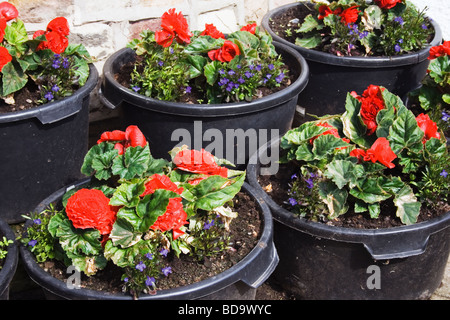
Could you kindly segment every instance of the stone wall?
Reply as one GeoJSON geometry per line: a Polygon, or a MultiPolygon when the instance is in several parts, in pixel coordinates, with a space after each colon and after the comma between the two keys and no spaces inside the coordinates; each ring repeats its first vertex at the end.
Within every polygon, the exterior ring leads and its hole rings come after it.
{"type": "MultiPolygon", "coordinates": [[[[170,8],[175,8],[186,16],[191,30],[200,30],[204,28],[205,23],[213,23],[223,32],[231,32],[237,30],[241,26],[253,21],[259,24],[262,18],[267,11],[285,4],[295,2],[295,0],[9,0],[19,9],[19,16],[25,23],[27,30],[31,33],[37,30],[44,30],[48,22],[59,15],[67,18],[71,28],[70,43],[84,43],[92,56],[96,57],[95,65],[101,74],[104,61],[114,52],[126,46],[129,41],[139,35],[140,31],[145,28],[156,29],[159,25],[159,17],[170,8]]],[[[450,38],[450,24],[447,18],[450,11],[450,5],[448,1],[436,0],[412,0],[417,6],[422,7],[429,6],[429,15],[437,21],[443,30],[444,38],[450,38]]],[[[94,110],[101,107],[94,94],[92,105],[94,110]]]]}

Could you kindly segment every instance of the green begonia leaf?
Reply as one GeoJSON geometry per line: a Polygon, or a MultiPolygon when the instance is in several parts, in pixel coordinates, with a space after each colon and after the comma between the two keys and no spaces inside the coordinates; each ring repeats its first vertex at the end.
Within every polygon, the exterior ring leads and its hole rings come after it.
{"type": "Polygon", "coordinates": [[[144,147],[138,146],[134,147],[130,147],[126,149],[123,155],[120,155],[114,158],[112,168],[112,173],[119,176],[123,179],[131,179],[140,176],[146,172],[150,159],[150,150],[148,144],[144,147]]]}
{"type": "Polygon", "coordinates": [[[135,207],[139,203],[140,195],[145,191],[145,187],[144,180],[136,183],[127,182],[122,184],[118,187],[116,189],[110,201],[110,205],[117,206],[135,207]]]}
{"type": "Polygon", "coordinates": [[[99,240],[100,236],[100,231],[93,229],[75,229],[67,217],[61,213],[58,213],[53,216],[49,222],[48,229],[52,236],[58,239],[64,251],[77,255],[83,254],[86,255],[99,255],[102,249],[101,244],[99,240]]]}
{"type": "Polygon", "coordinates": [[[340,189],[333,183],[329,181],[323,181],[319,183],[319,194],[322,200],[327,205],[329,212],[329,216],[328,214],[329,219],[333,219],[341,215],[346,213],[348,209],[347,201],[348,193],[345,189],[340,189]]]}
{"type": "Polygon", "coordinates": [[[229,179],[219,176],[211,176],[203,180],[193,188],[189,189],[195,200],[195,205],[197,208],[209,211],[220,206],[233,199],[236,194],[240,191],[245,179],[245,173],[233,179],[230,185],[229,183],[229,179]]]}
{"type": "Polygon", "coordinates": [[[358,170],[355,170],[356,165],[352,162],[347,160],[335,160],[330,162],[327,169],[323,174],[330,179],[336,184],[339,189],[342,189],[345,185],[349,184],[349,187],[352,188],[356,182],[357,178],[358,178],[357,174],[358,170]]]}
{"type": "Polygon", "coordinates": [[[420,213],[421,203],[417,201],[412,188],[407,185],[405,185],[398,193],[394,199],[394,203],[397,207],[397,211],[396,215],[401,219],[402,223],[407,224],[405,225],[414,224],[417,220],[417,218],[420,213]]]}
{"type": "Polygon", "coordinates": [[[146,232],[155,222],[159,216],[163,215],[166,211],[170,198],[176,198],[181,196],[172,191],[161,189],[157,189],[153,194],[147,195],[139,202],[136,208],[136,211],[138,215],[142,220],[140,225],[138,227],[140,232],[146,232]]]}

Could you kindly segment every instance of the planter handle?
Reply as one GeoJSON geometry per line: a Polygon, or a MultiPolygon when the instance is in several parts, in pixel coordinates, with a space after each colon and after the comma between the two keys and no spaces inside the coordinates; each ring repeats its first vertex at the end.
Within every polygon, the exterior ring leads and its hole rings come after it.
{"type": "Polygon", "coordinates": [[[98,95],[99,99],[103,105],[112,110],[116,109],[117,106],[120,105],[121,102],[120,101],[117,105],[110,102],[104,95],[102,91],[102,90],[101,86],[98,91],[98,95]]]}
{"type": "Polygon", "coordinates": [[[250,287],[256,289],[266,281],[273,272],[278,264],[279,259],[273,240],[268,243],[258,242],[259,249],[267,252],[263,255],[259,254],[258,259],[256,259],[249,264],[244,272],[244,276],[241,280],[250,287]]]}
{"type": "Polygon", "coordinates": [[[423,254],[427,248],[428,242],[431,235],[443,230],[450,225],[447,223],[442,223],[442,220],[449,220],[449,215],[444,215],[431,222],[415,225],[416,228],[410,228],[409,226],[397,227],[395,232],[389,229],[381,235],[378,229],[378,240],[373,237],[366,237],[362,242],[364,246],[370,254],[374,260],[383,260],[401,258],[406,258],[412,256],[423,254]]]}

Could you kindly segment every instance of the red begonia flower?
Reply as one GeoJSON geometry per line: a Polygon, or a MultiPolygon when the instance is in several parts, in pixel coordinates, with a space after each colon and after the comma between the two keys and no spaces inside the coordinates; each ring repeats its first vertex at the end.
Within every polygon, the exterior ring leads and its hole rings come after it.
{"type": "Polygon", "coordinates": [[[110,199],[104,195],[102,191],[95,189],[80,189],[68,199],[66,207],[66,213],[75,228],[84,229],[93,228],[98,230],[103,235],[109,234],[116,219],[117,213],[117,207],[111,206],[109,204],[110,199]]]}
{"type": "Polygon", "coordinates": [[[117,142],[115,145],[115,149],[119,150],[119,154],[123,154],[126,148],[131,147],[135,147],[140,146],[144,148],[147,142],[145,137],[138,127],[134,125],[127,126],[126,132],[119,130],[115,130],[102,133],[101,138],[97,141],[97,145],[103,142],[117,142]]]}
{"type": "Polygon", "coordinates": [[[68,38],[61,34],[57,32],[53,31],[49,32],[46,32],[45,36],[47,41],[45,41],[46,45],[45,46],[56,54],[60,54],[64,52],[67,47],[69,43],[68,38]]]}
{"type": "Polygon", "coordinates": [[[212,24],[205,24],[205,30],[199,35],[204,36],[206,36],[204,35],[210,36],[213,38],[217,39],[221,38],[225,39],[225,38],[224,34],[220,31],[212,24]]]}
{"type": "Polygon", "coordinates": [[[17,18],[19,13],[18,12],[17,8],[12,4],[8,2],[1,2],[0,5],[0,16],[5,18],[7,22],[8,21],[17,18]]]}
{"type": "Polygon", "coordinates": [[[228,62],[232,60],[236,55],[240,55],[240,51],[239,48],[234,42],[226,40],[221,48],[209,51],[208,53],[208,57],[212,60],[217,60],[221,62],[228,62]]]}
{"type": "Polygon", "coordinates": [[[12,60],[12,57],[9,52],[5,47],[0,47],[0,72],[1,72],[4,66],[12,60]]]}
{"type": "Polygon", "coordinates": [[[57,17],[48,23],[47,27],[47,31],[50,32],[54,31],[64,36],[68,36],[70,32],[69,25],[67,19],[64,17],[57,17]]]}
{"type": "Polygon", "coordinates": [[[358,6],[354,5],[356,6],[352,6],[346,9],[340,14],[341,20],[341,22],[346,24],[355,23],[358,19],[359,13],[358,6]]]}
{"type": "Polygon", "coordinates": [[[155,223],[149,228],[153,230],[157,230],[166,231],[173,230],[173,238],[175,239],[184,233],[184,232],[178,229],[189,222],[186,221],[187,217],[187,213],[183,210],[182,198],[170,198],[166,211],[163,215],[159,216],[155,223]]]}
{"type": "Polygon", "coordinates": [[[144,197],[145,195],[152,194],[158,189],[163,189],[175,192],[180,195],[183,191],[184,189],[182,187],[178,188],[178,186],[172,181],[171,181],[169,177],[165,175],[153,174],[145,184],[145,190],[141,197],[144,197]]]}
{"type": "Polygon", "coordinates": [[[351,95],[356,98],[362,103],[360,113],[362,119],[367,128],[367,134],[370,135],[374,133],[377,127],[376,117],[379,111],[380,110],[385,108],[384,101],[382,95],[383,90],[385,89],[375,85],[371,85],[363,92],[362,96],[358,96],[355,92],[351,92],[351,95]]]}
{"type": "Polygon", "coordinates": [[[371,148],[366,151],[359,149],[355,149],[350,152],[350,156],[358,157],[358,160],[371,161],[374,163],[377,161],[391,169],[396,166],[391,162],[397,157],[390,147],[389,142],[385,137],[379,137],[374,143],[371,148]]]}
{"type": "Polygon", "coordinates": [[[175,14],[175,9],[173,8],[163,14],[161,18],[161,26],[162,30],[155,31],[155,39],[158,44],[164,46],[162,47],[167,47],[171,45],[175,38],[179,43],[185,42],[186,43],[190,43],[190,39],[193,34],[190,32],[187,21],[181,12],[175,14]]]}
{"type": "MultiPolygon", "coordinates": [[[[182,198],[170,198],[166,211],[163,215],[159,216],[155,223],[149,229],[164,231],[173,230],[173,240],[185,233],[178,229],[189,222],[186,221],[187,215],[182,204],[182,198]]],[[[180,194],[184,191],[182,187],[178,188],[176,184],[170,180],[170,178],[164,175],[154,174],[145,185],[145,190],[141,197],[149,194],[153,194],[157,189],[169,190],[180,194]]]]}
{"type": "Polygon", "coordinates": [[[380,8],[385,9],[390,9],[394,7],[399,3],[401,3],[404,1],[402,0],[375,0],[375,2],[380,8]]]}
{"type": "Polygon", "coordinates": [[[252,33],[250,34],[255,34],[257,25],[256,23],[250,23],[252,24],[247,24],[247,25],[242,27],[240,30],[241,31],[246,31],[252,33]]]}
{"type": "Polygon", "coordinates": [[[216,162],[213,155],[201,148],[201,151],[195,150],[183,150],[177,153],[173,160],[173,162],[177,168],[183,171],[208,175],[219,175],[223,177],[228,177],[228,168],[219,166],[216,162]]]}
{"type": "Polygon", "coordinates": [[[440,133],[438,132],[438,128],[436,123],[430,119],[428,114],[424,114],[422,113],[416,117],[416,120],[419,127],[424,133],[423,143],[424,143],[429,140],[429,139],[434,138],[440,139],[440,133]]]}
{"type": "Polygon", "coordinates": [[[57,17],[48,23],[46,31],[40,30],[36,31],[33,35],[33,39],[37,38],[38,36],[45,35],[46,41],[41,42],[36,49],[37,51],[41,50],[48,49],[52,50],[55,54],[60,54],[64,52],[67,47],[69,43],[67,36],[68,36],[70,32],[68,23],[66,18],[62,17],[57,17]]]}
{"type": "Polygon", "coordinates": [[[450,41],[446,41],[441,45],[432,47],[431,49],[430,47],[429,55],[428,59],[431,60],[441,56],[450,55],[450,41]]]}

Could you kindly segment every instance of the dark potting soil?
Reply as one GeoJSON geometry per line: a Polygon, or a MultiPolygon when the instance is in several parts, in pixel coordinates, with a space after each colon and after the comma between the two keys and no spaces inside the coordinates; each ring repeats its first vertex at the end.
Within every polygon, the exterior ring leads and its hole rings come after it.
{"type": "MultiPolygon", "coordinates": [[[[246,193],[240,191],[234,200],[234,210],[238,213],[238,217],[233,220],[230,225],[230,237],[232,245],[229,250],[212,257],[205,258],[202,262],[189,255],[180,255],[179,260],[170,252],[167,259],[168,264],[172,269],[172,273],[167,277],[162,277],[156,280],[156,285],[158,290],[179,287],[207,279],[228,269],[247,256],[257,243],[262,232],[263,224],[261,213],[255,201],[246,193]]],[[[83,274],[81,280],[81,287],[93,290],[106,291],[110,293],[118,293],[122,292],[122,284],[121,277],[123,273],[121,269],[109,262],[106,268],[89,277],[83,274]]],[[[66,274],[67,268],[59,261],[52,261],[41,264],[41,267],[48,272],[54,277],[62,281],[66,281],[70,274],[66,274]]],[[[279,296],[283,296],[283,293],[273,292],[270,297],[279,296]]]]}
{"type": "Polygon", "coordinates": [[[35,85],[31,83],[26,86],[14,94],[14,103],[6,103],[4,99],[0,99],[0,114],[5,113],[27,110],[38,106],[37,102],[40,98],[40,93],[38,89],[35,85]]]}
{"type": "MultiPolygon", "coordinates": [[[[348,212],[333,220],[319,221],[329,225],[352,228],[367,229],[374,229],[404,226],[395,214],[396,210],[393,203],[386,202],[386,205],[382,206],[380,215],[378,219],[373,219],[366,213],[360,213],[348,212]]],[[[269,196],[280,206],[289,211],[291,206],[288,203],[288,190],[292,175],[297,172],[295,166],[282,164],[277,174],[273,175],[260,175],[258,178],[260,184],[269,196]]],[[[422,207],[419,217],[417,222],[425,221],[444,214],[450,210],[450,205],[446,203],[441,203],[439,210],[432,210],[422,207]]]]}

